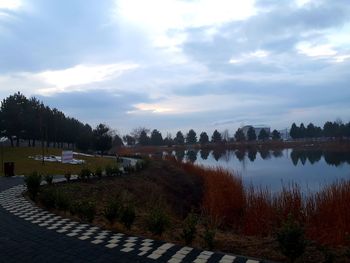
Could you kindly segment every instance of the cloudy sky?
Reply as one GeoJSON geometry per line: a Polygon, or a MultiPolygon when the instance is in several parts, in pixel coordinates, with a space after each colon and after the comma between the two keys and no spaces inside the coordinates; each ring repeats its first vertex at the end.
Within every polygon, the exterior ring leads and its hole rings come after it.
{"type": "Polygon", "coordinates": [[[122,133],[128,133],[132,128],[143,126],[173,133],[180,129],[186,131],[193,127],[197,132],[229,129],[231,134],[238,127],[244,124],[266,124],[278,129],[286,128],[294,121],[313,122],[320,125],[325,121],[340,118],[344,121],[350,121],[350,0],[146,0],[0,0],[0,100],[17,91],[29,96],[36,96],[49,105],[92,125],[103,122],[122,133]]]}

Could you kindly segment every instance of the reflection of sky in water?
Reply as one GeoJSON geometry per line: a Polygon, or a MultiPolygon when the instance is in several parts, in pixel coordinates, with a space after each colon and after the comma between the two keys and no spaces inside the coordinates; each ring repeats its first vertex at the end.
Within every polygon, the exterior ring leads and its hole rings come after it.
{"type": "Polygon", "coordinates": [[[270,155],[267,159],[262,159],[261,154],[258,152],[254,161],[251,161],[248,157],[248,152],[245,152],[243,160],[241,161],[237,158],[234,151],[227,151],[216,161],[211,151],[207,159],[203,161],[199,150],[195,163],[207,166],[219,166],[235,172],[241,175],[245,184],[248,185],[251,183],[255,186],[268,186],[273,191],[277,191],[281,189],[282,184],[287,185],[293,182],[299,184],[303,191],[309,190],[313,191],[317,190],[322,186],[340,179],[350,179],[350,167],[349,163],[345,162],[338,166],[328,164],[325,160],[323,155],[319,160],[311,164],[309,160],[305,161],[304,166],[299,158],[297,165],[294,165],[291,157],[292,150],[288,149],[281,151],[282,155],[279,157],[275,157],[270,151],[270,155]]]}

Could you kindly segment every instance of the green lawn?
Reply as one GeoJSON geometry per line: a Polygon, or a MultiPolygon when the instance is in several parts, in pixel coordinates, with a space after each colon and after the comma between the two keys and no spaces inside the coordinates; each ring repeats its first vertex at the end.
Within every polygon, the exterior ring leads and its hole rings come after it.
{"type": "MultiPolygon", "coordinates": [[[[43,166],[42,161],[37,161],[28,157],[30,156],[39,155],[43,154],[41,148],[37,148],[23,147],[18,148],[4,147],[3,151],[4,153],[4,162],[15,162],[15,175],[27,175],[35,171],[44,174],[50,174],[54,175],[63,174],[66,172],[70,172],[73,174],[79,173],[82,168],[88,168],[93,171],[98,167],[104,168],[107,164],[112,165],[117,161],[109,158],[101,157],[94,157],[74,156],[75,159],[81,159],[85,160],[85,164],[81,165],[62,164],[62,163],[45,162],[43,166]]],[[[61,155],[63,149],[49,149],[46,151],[45,149],[45,155],[61,155]]],[[[0,169],[0,175],[3,175],[2,169],[0,169]]]]}

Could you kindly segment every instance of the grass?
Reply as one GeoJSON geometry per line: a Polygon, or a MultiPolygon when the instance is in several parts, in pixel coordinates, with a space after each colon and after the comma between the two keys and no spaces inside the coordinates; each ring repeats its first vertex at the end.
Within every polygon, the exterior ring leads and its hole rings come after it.
{"type": "MultiPolygon", "coordinates": [[[[29,158],[29,156],[39,155],[43,154],[41,148],[21,147],[4,147],[4,162],[15,162],[15,175],[28,175],[35,171],[41,174],[63,174],[67,172],[70,172],[74,174],[78,174],[82,168],[88,168],[93,171],[99,167],[104,167],[109,164],[110,165],[115,164],[115,160],[108,158],[98,157],[73,156],[76,158],[85,160],[85,164],[81,165],[61,164],[63,163],[46,162],[42,166],[42,162],[29,158]]],[[[62,152],[62,149],[56,149],[50,148],[46,151],[45,149],[45,155],[55,155],[60,156],[62,152]]],[[[2,176],[3,174],[1,171],[0,173],[2,176]]]]}

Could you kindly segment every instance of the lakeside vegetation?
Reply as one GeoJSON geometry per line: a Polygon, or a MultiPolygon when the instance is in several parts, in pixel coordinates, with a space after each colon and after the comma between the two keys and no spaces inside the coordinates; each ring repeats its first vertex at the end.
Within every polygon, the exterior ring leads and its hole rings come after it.
{"type": "Polygon", "coordinates": [[[349,242],[349,224],[350,212],[347,208],[350,201],[350,181],[340,181],[329,186],[314,194],[304,196],[297,185],[286,187],[279,193],[273,194],[267,189],[258,189],[251,187],[244,187],[241,178],[222,169],[207,169],[188,163],[177,162],[172,156],[166,160],[153,160],[142,170],[132,171],[128,176],[106,177],[99,179],[81,179],[80,181],[47,186],[42,189],[37,199],[45,206],[67,216],[86,221],[90,221],[103,227],[135,235],[147,236],[181,244],[191,244],[196,247],[221,250],[222,251],[280,261],[285,261],[292,248],[283,247],[283,240],[298,232],[296,242],[302,246],[297,257],[301,256],[298,262],[321,262],[332,256],[336,258],[335,262],[346,262],[350,257],[349,242]],[[76,210],[78,202],[84,211],[76,210]],[[55,200],[47,203],[47,199],[55,200]]]}

